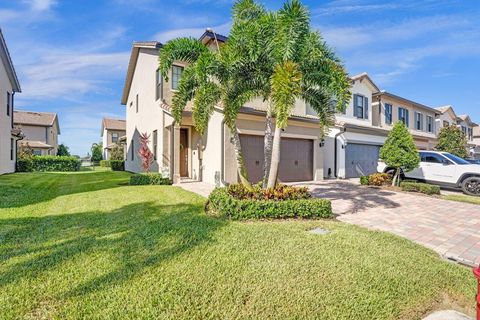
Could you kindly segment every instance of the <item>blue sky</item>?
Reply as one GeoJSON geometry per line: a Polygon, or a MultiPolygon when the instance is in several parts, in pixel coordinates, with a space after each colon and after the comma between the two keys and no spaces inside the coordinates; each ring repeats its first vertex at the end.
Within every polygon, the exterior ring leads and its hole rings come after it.
{"type": "MultiPolygon", "coordinates": [[[[157,40],[163,42],[174,37],[186,35],[199,36],[207,26],[228,35],[231,1],[227,0],[81,0],[17,0],[0,2],[0,23],[23,89],[16,97],[16,109],[58,112],[62,132],[59,142],[66,143],[74,154],[85,155],[93,142],[100,141],[101,117],[124,117],[124,107],[119,104],[132,41],[157,40]]],[[[458,114],[469,113],[474,121],[480,122],[479,76],[480,72],[480,3],[476,0],[400,0],[394,1],[350,0],[318,1],[304,0],[312,14],[312,25],[320,30],[327,42],[334,47],[352,75],[367,71],[380,88],[430,106],[453,105],[458,114]]],[[[281,6],[281,1],[262,1],[270,10],[281,6]]]]}

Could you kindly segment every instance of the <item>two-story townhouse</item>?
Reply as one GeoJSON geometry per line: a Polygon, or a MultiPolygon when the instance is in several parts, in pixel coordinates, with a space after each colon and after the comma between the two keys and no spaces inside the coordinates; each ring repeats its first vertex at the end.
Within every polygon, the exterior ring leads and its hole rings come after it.
{"type": "MultiPolygon", "coordinates": [[[[203,181],[216,184],[236,182],[238,178],[234,150],[230,133],[223,120],[222,108],[218,106],[214,110],[205,133],[201,136],[194,128],[191,115],[192,105],[188,104],[180,124],[175,124],[170,109],[172,98],[185,65],[182,61],[176,61],[170,72],[169,81],[164,81],[158,71],[158,54],[163,44],[157,42],[135,42],[133,46],[121,102],[125,106],[127,123],[126,138],[127,143],[126,170],[136,172],[141,171],[138,153],[139,143],[139,134],[145,132],[150,135],[150,147],[154,155],[153,170],[169,175],[176,183],[186,180],[203,181]]],[[[317,117],[307,114],[307,107],[304,102],[298,100],[288,126],[282,134],[281,157],[279,176],[280,181],[306,181],[323,179],[323,144],[317,117]]],[[[266,103],[258,99],[249,103],[240,110],[237,123],[246,164],[251,180],[255,182],[261,179],[263,166],[265,117],[266,103]]],[[[226,37],[207,31],[199,39],[213,51],[225,41],[226,37]]]]}
{"type": "Polygon", "coordinates": [[[440,107],[434,108],[440,112],[440,114],[436,120],[437,125],[436,125],[438,130],[439,130],[444,127],[452,125],[457,125],[458,119],[458,117],[455,112],[452,106],[451,105],[448,105],[440,107]]]}
{"type": "Polygon", "coordinates": [[[465,135],[467,139],[467,146],[469,149],[473,147],[474,147],[473,138],[473,129],[479,125],[475,124],[468,115],[464,114],[465,115],[459,115],[457,119],[457,124],[460,129],[465,135]]]}
{"type": "Polygon", "coordinates": [[[56,155],[58,150],[58,136],[60,133],[60,128],[57,114],[55,113],[24,111],[14,111],[14,123],[15,127],[21,130],[25,138],[19,142],[23,147],[27,146],[32,149],[35,155],[56,155]]]}
{"type": "Polygon", "coordinates": [[[109,160],[111,151],[115,144],[119,144],[122,137],[126,135],[126,121],[122,119],[117,119],[103,118],[102,121],[101,132],[103,151],[103,160],[109,160]]]}
{"type": "Polygon", "coordinates": [[[14,94],[21,91],[20,85],[2,32],[0,28],[0,106],[0,174],[15,172],[15,168],[17,149],[17,140],[21,138],[21,133],[19,130],[15,130],[13,124],[14,102],[14,94]]]}
{"type": "Polygon", "coordinates": [[[427,150],[433,149],[437,143],[437,131],[435,118],[440,115],[440,111],[419,103],[393,94],[385,91],[381,91],[374,94],[374,108],[379,116],[373,125],[390,130],[396,122],[401,121],[407,126],[414,139],[415,144],[418,149],[427,150]]]}
{"type": "Polygon", "coordinates": [[[480,159],[480,126],[475,126],[473,129],[473,143],[475,146],[473,149],[473,157],[476,159],[480,159]]]}

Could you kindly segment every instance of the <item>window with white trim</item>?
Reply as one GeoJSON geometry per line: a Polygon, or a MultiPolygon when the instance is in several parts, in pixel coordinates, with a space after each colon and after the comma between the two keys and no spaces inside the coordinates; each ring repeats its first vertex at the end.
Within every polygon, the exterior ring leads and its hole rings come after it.
{"type": "Polygon", "coordinates": [[[182,74],[184,70],[184,67],[180,66],[173,65],[172,68],[171,87],[172,90],[177,90],[178,88],[179,82],[181,78],[182,74]]]}
{"type": "Polygon", "coordinates": [[[409,127],[409,110],[405,108],[399,107],[398,110],[398,120],[404,123],[406,127],[409,127]]]}
{"type": "Polygon", "coordinates": [[[384,107],[385,109],[385,123],[388,124],[392,124],[393,120],[393,106],[391,104],[385,103],[384,107]]]}
{"type": "Polygon", "coordinates": [[[419,112],[415,112],[415,129],[421,131],[423,130],[423,114],[419,112]]]}

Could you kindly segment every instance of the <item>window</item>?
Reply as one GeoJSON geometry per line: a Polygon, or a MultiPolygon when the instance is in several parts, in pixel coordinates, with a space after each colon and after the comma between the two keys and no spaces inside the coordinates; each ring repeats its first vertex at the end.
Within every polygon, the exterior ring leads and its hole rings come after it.
{"type": "Polygon", "coordinates": [[[112,133],[112,143],[117,143],[118,139],[118,133],[112,133]]]}
{"type": "Polygon", "coordinates": [[[14,160],[14,140],[13,138],[9,139],[11,140],[10,143],[11,141],[10,148],[10,160],[14,160]]]}
{"type": "Polygon", "coordinates": [[[136,113],[138,113],[139,109],[139,97],[137,93],[136,95],[136,113]]]}
{"type": "Polygon", "coordinates": [[[418,130],[422,131],[423,129],[423,114],[418,112],[415,112],[415,129],[418,130]]]}
{"type": "Polygon", "coordinates": [[[41,150],[37,149],[35,149],[34,151],[33,149],[33,154],[39,156],[43,155],[42,154],[41,150]]]}
{"type": "Polygon", "coordinates": [[[433,121],[433,117],[431,116],[427,116],[426,120],[427,122],[427,132],[432,133],[433,133],[434,130],[433,129],[434,122],[433,121]]]}
{"type": "Polygon", "coordinates": [[[467,128],[465,126],[461,126],[461,130],[466,136],[467,132],[467,128]]]}
{"type": "Polygon", "coordinates": [[[176,90],[178,87],[179,82],[184,69],[183,67],[174,65],[172,67],[172,77],[171,86],[172,90],[176,90]]]}
{"type": "Polygon", "coordinates": [[[153,133],[153,139],[152,137],[153,143],[153,150],[154,160],[157,160],[157,146],[158,142],[157,137],[158,139],[157,134],[157,130],[154,130],[153,133]]]}
{"type": "Polygon", "coordinates": [[[444,120],[443,123],[443,127],[448,127],[450,125],[449,122],[444,120]]]}
{"type": "Polygon", "coordinates": [[[133,105],[133,101],[131,101],[130,104],[130,109],[133,105]]]}
{"type": "Polygon", "coordinates": [[[472,128],[468,128],[468,140],[473,140],[473,130],[472,128]]]}
{"type": "Polygon", "coordinates": [[[7,91],[7,101],[6,110],[7,116],[10,116],[10,111],[11,97],[11,93],[7,91]]]}
{"type": "Polygon", "coordinates": [[[157,69],[156,72],[156,100],[161,99],[163,99],[162,80],[163,82],[162,77],[159,69],[157,69]]]}
{"type": "Polygon", "coordinates": [[[131,143],[131,159],[133,162],[134,158],[134,152],[135,154],[134,148],[135,150],[134,146],[134,142],[132,138],[131,143]]]}
{"type": "Polygon", "coordinates": [[[388,124],[392,124],[392,112],[393,108],[391,104],[389,104],[385,103],[385,123],[388,124]]]}
{"type": "Polygon", "coordinates": [[[420,153],[421,161],[421,162],[432,163],[436,163],[440,164],[445,163],[449,164],[449,161],[443,157],[437,154],[433,153],[428,153],[420,153]]]}
{"type": "Polygon", "coordinates": [[[409,110],[405,109],[406,108],[399,107],[398,110],[398,120],[402,122],[408,127],[409,127],[409,110]]]}
{"type": "Polygon", "coordinates": [[[353,104],[354,110],[354,116],[358,118],[364,119],[368,119],[368,98],[364,97],[365,96],[355,94],[354,97],[354,106],[353,104]]]}
{"type": "Polygon", "coordinates": [[[459,157],[450,153],[442,153],[443,155],[455,163],[459,165],[466,165],[471,164],[471,163],[462,158],[459,157]]]}

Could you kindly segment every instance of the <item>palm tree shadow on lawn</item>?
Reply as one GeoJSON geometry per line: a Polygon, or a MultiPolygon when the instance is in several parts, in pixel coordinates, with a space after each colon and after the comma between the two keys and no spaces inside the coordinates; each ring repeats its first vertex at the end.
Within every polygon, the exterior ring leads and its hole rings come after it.
{"type": "Polygon", "coordinates": [[[122,283],[138,274],[147,267],[167,261],[200,245],[212,241],[212,234],[225,225],[227,221],[202,215],[202,204],[157,205],[151,202],[144,202],[125,206],[110,212],[86,212],[56,216],[48,216],[36,218],[24,218],[0,220],[0,237],[4,239],[3,248],[0,252],[0,264],[8,263],[9,258],[19,257],[20,262],[11,265],[0,273],[0,287],[24,278],[34,279],[40,274],[54,270],[58,265],[85,254],[103,254],[115,257],[114,268],[106,274],[76,285],[62,297],[83,295],[122,283]],[[23,257],[31,254],[31,258],[23,257]]]}

